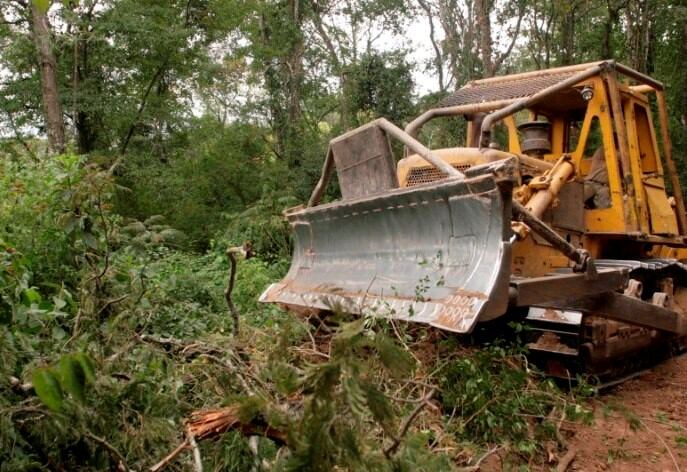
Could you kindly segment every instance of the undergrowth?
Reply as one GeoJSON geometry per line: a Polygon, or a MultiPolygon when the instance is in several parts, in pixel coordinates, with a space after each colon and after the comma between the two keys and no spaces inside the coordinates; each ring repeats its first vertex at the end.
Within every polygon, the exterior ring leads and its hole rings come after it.
{"type": "MultiPolygon", "coordinates": [[[[48,162],[1,161],[0,170],[0,470],[142,470],[156,463],[185,439],[186,420],[192,412],[237,407],[239,422],[262,437],[251,450],[244,430],[235,426],[198,445],[205,470],[275,469],[280,470],[446,470],[460,466],[474,467],[479,458],[497,446],[511,463],[542,461],[545,443],[563,444],[559,424],[588,418],[582,391],[564,394],[527,364],[522,348],[505,344],[474,351],[464,349],[457,339],[429,329],[408,326],[371,316],[353,320],[337,315],[325,320],[299,318],[256,302],[264,287],[283,276],[289,264],[283,256],[289,245],[271,207],[260,214],[276,229],[266,236],[259,224],[261,216],[247,211],[202,253],[184,251],[184,235],[156,215],[141,221],[122,218],[113,211],[112,200],[117,191],[113,168],[90,164],[83,158],[65,156],[48,162]],[[241,243],[245,237],[267,254],[240,262],[233,299],[241,314],[242,334],[235,339],[224,295],[229,269],[225,248],[241,243]]],[[[167,465],[172,470],[187,470],[194,459],[185,452],[167,465]]]]}

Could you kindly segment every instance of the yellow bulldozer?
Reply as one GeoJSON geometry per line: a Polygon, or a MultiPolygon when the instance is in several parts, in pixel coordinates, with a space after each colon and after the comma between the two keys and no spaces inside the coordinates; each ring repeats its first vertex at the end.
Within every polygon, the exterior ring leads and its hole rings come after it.
{"type": "Polygon", "coordinates": [[[471,81],[401,129],[382,118],[331,140],[320,179],[307,204],[284,212],[294,234],[294,259],[286,277],[266,290],[260,300],[303,313],[338,311],[412,321],[459,333],[469,333],[502,320],[522,319],[529,325],[530,351],[541,360],[548,372],[558,376],[581,370],[604,375],[612,372],[619,357],[641,361],[653,358],[655,353],[687,347],[687,266],[680,261],[687,256],[687,214],[672,152],[663,84],[613,60],[471,81]],[[431,149],[417,140],[421,129],[428,121],[444,117],[463,117],[467,120],[466,147],[431,149]],[[335,170],[341,194],[339,201],[320,203],[335,170]],[[390,143],[393,138],[404,145],[404,157],[396,162],[390,143]],[[665,189],[668,180],[673,196],[665,189]]]}

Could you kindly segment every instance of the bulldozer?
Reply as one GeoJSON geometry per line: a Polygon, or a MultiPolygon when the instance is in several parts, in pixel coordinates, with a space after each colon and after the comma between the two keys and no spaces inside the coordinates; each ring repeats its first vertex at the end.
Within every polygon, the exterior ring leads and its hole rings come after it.
{"type": "Polygon", "coordinates": [[[687,264],[687,215],[671,146],[663,83],[610,59],[596,62],[471,81],[402,128],[380,118],[331,140],[321,176],[307,204],[284,211],[294,236],[294,252],[289,274],[262,293],[261,300],[303,314],[319,314],[333,311],[403,320],[463,334],[487,330],[504,321],[519,320],[528,325],[529,350],[550,375],[569,376],[575,371],[611,376],[619,364],[634,365],[687,346],[687,264]],[[465,146],[433,149],[418,140],[422,127],[434,119],[461,118],[467,120],[465,146]],[[334,172],[338,180],[341,199],[322,203],[334,172]],[[403,157],[395,160],[392,141],[402,144],[403,157]]]}

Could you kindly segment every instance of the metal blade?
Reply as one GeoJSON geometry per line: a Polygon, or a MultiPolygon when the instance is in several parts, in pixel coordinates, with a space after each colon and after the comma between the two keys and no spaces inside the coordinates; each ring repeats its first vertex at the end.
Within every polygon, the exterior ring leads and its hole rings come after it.
{"type": "Polygon", "coordinates": [[[280,304],[297,311],[337,310],[350,313],[383,316],[423,323],[459,333],[470,332],[478,320],[491,319],[504,313],[507,307],[510,266],[510,186],[498,184],[494,174],[488,174],[462,180],[446,180],[433,184],[395,190],[382,195],[294,211],[286,215],[295,234],[295,249],[291,269],[282,281],[271,286],[262,294],[261,301],[280,304]]]}

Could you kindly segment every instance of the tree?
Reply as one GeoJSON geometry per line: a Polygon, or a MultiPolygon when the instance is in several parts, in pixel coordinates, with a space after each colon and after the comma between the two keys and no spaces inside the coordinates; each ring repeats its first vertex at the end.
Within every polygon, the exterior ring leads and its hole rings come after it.
{"type": "Polygon", "coordinates": [[[51,29],[47,14],[48,3],[25,0],[31,3],[25,3],[31,18],[31,28],[39,65],[43,108],[48,139],[48,148],[51,154],[59,154],[65,151],[65,133],[58,81],[57,71],[58,67],[57,60],[53,51],[53,43],[51,29]]]}

